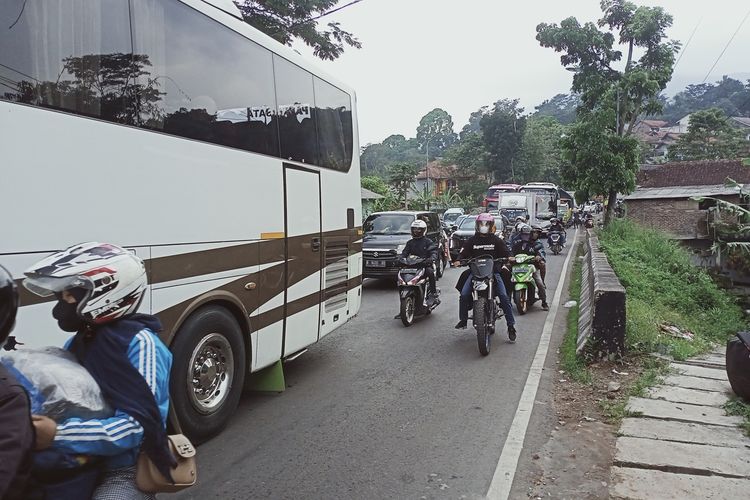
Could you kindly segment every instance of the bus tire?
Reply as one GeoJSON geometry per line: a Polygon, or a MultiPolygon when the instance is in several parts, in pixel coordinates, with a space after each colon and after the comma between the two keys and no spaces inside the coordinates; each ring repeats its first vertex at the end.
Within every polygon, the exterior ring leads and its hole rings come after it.
{"type": "Polygon", "coordinates": [[[246,369],[246,356],[242,330],[234,316],[226,308],[218,306],[207,306],[195,311],[181,326],[171,346],[173,361],[170,380],[171,401],[183,432],[195,443],[200,443],[217,434],[223,429],[238,405],[242,392],[246,369]]]}

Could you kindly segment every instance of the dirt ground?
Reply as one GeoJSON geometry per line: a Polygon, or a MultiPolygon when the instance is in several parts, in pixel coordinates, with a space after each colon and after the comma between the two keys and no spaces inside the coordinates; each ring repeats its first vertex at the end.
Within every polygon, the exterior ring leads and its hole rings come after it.
{"type": "Polygon", "coordinates": [[[609,481],[618,423],[608,422],[602,406],[624,401],[628,388],[642,371],[638,361],[622,363],[603,362],[591,366],[592,384],[581,384],[568,380],[565,373],[558,369],[553,390],[553,404],[556,418],[546,443],[532,454],[533,472],[526,496],[535,499],[588,500],[609,498],[609,481]],[[610,385],[611,381],[620,385],[618,389],[610,385]]]}

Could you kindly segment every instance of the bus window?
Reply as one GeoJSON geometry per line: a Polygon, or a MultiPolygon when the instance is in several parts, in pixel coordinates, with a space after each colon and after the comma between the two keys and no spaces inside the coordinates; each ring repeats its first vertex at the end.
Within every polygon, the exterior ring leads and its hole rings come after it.
{"type": "Polygon", "coordinates": [[[82,0],[74,3],[59,1],[29,2],[21,0],[5,0],[0,12],[0,99],[47,107],[120,123],[130,123],[131,112],[122,97],[127,94],[132,81],[131,44],[128,3],[116,0],[82,0]]]}
{"type": "Polygon", "coordinates": [[[277,97],[281,158],[300,162],[318,164],[318,153],[316,127],[314,121],[314,101],[313,78],[311,74],[283,58],[274,55],[274,66],[277,97]]]}
{"type": "Polygon", "coordinates": [[[134,0],[134,44],[136,55],[147,58],[149,64],[139,69],[139,86],[150,91],[141,95],[139,125],[180,136],[270,155],[279,155],[277,123],[274,117],[276,107],[273,80],[272,56],[270,52],[235,32],[222,28],[220,24],[178,1],[155,2],[148,0],[134,0]]]}
{"type": "Polygon", "coordinates": [[[342,171],[348,171],[350,167],[352,158],[352,141],[353,137],[351,107],[351,100],[348,94],[316,77],[314,81],[315,97],[315,114],[317,127],[320,158],[320,166],[342,171]]]}

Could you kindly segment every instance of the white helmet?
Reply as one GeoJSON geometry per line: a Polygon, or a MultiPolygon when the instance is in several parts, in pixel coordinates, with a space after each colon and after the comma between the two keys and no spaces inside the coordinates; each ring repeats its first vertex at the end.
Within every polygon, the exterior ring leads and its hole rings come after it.
{"type": "Polygon", "coordinates": [[[92,324],[103,324],[136,312],[143,298],[147,285],[146,271],[143,261],[132,253],[116,245],[92,242],[72,246],[65,250],[51,255],[37,263],[25,272],[26,278],[23,283],[28,290],[43,297],[59,294],[66,290],[81,288],[87,291],[78,304],[76,313],[85,321],[92,324]]]}
{"type": "Polygon", "coordinates": [[[417,219],[411,225],[411,234],[414,238],[418,238],[422,237],[426,234],[427,228],[427,224],[423,220],[417,219]]]}

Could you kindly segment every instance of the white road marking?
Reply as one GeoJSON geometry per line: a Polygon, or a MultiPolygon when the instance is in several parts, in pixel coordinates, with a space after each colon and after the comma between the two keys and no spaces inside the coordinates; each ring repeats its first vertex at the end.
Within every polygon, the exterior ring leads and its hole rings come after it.
{"type": "Polygon", "coordinates": [[[488,491],[486,497],[492,500],[508,500],[513,482],[535,400],[550,342],[551,334],[561,299],[568,267],[571,259],[575,251],[578,233],[576,228],[574,243],[570,248],[562,269],[560,279],[543,328],[539,344],[536,352],[511,426],[488,491]]]}

